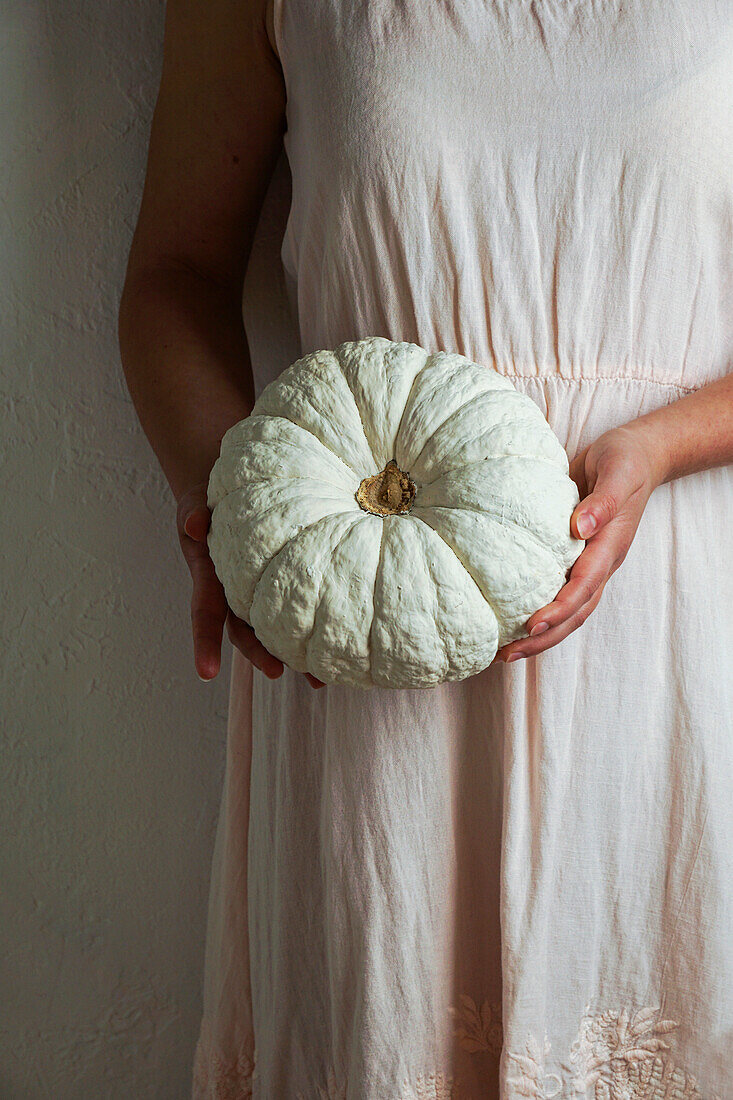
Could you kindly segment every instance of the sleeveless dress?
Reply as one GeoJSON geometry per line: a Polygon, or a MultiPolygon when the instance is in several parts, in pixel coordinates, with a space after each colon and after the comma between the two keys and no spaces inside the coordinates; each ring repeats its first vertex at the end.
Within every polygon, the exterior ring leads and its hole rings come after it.
{"type": "MultiPolygon", "coordinates": [[[[315,691],[292,669],[272,682],[233,650],[226,773],[212,873],[202,1026],[196,1051],[193,1094],[199,1100],[516,1100],[732,1100],[733,1084],[733,466],[686,475],[654,490],[628,555],[585,624],[545,653],[428,690],[365,690],[337,685],[315,691]]],[[[299,355],[372,334],[458,352],[505,374],[538,404],[571,457],[605,431],[677,400],[733,370],[733,3],[720,0],[275,0],[276,39],[287,88],[286,154],[293,193],[279,179],[263,217],[259,247],[278,260],[252,290],[248,331],[258,391],[299,355]]]]}

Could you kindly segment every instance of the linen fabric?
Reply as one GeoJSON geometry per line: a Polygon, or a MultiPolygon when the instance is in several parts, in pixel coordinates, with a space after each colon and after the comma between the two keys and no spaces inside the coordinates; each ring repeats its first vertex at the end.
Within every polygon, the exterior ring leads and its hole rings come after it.
{"type": "MultiPolygon", "coordinates": [[[[233,650],[224,791],[213,862],[202,1023],[194,1074],[194,1099],[254,1096],[255,1100],[509,1100],[521,1097],[608,1100],[729,1100],[733,1095],[733,466],[681,477],[654,490],[627,558],[606,584],[598,608],[567,639],[539,655],[424,691],[330,686],[317,691],[291,669],[272,682],[233,650]]],[[[702,387],[733,368],[733,4],[720,0],[275,0],[275,34],[287,89],[286,158],[292,191],[279,178],[259,234],[278,260],[253,283],[248,329],[257,393],[297,356],[372,334],[458,352],[505,374],[538,404],[571,458],[604,432],[702,387]]]]}

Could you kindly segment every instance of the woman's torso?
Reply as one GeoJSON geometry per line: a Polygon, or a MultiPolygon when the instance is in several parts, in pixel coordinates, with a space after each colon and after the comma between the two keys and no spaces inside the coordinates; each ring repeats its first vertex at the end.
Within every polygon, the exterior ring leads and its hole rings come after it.
{"type": "Polygon", "coordinates": [[[274,34],[287,88],[286,150],[292,177],[292,203],[280,252],[298,324],[302,353],[372,334],[413,341],[430,350],[452,349],[511,376],[622,379],[694,388],[728,372],[733,342],[731,239],[733,199],[733,4],[722,0],[527,0],[274,0],[274,34]]]}

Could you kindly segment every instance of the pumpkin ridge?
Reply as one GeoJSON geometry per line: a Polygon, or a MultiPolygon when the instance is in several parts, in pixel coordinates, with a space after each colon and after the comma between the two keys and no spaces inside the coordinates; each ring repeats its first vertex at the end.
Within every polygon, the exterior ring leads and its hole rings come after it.
{"type": "Polygon", "coordinates": [[[376,593],[380,572],[383,562],[383,556],[385,532],[386,523],[382,522],[380,536],[380,544],[377,565],[375,571],[375,578],[372,599],[372,603],[373,613],[367,640],[368,648],[368,662],[369,674],[374,684],[378,683],[374,676],[373,661],[374,648],[372,638],[376,616],[376,593]]]}
{"type": "MultiPolygon", "coordinates": [[[[412,466],[416,468],[418,467],[424,451],[439,430],[446,426],[455,417],[478,399],[474,397],[468,400],[463,404],[459,406],[451,413],[434,429],[425,441],[418,455],[412,462],[412,466]]],[[[501,390],[488,390],[480,395],[482,397],[486,396],[493,397],[506,394],[511,391],[501,390]]],[[[496,427],[502,426],[505,423],[519,423],[513,419],[507,422],[497,422],[496,427]]],[[[517,395],[521,396],[518,391],[514,391],[517,395]]],[[[427,482],[423,484],[431,484],[427,482]]]]}
{"type": "MultiPolygon", "coordinates": [[[[488,461],[495,462],[507,462],[528,461],[532,463],[541,462],[551,467],[560,476],[560,480],[564,483],[570,480],[562,467],[553,460],[544,455],[520,454],[501,454],[484,457],[454,468],[441,474],[440,477],[445,477],[479,466],[488,461]]],[[[431,483],[421,483],[426,488],[435,484],[441,478],[436,478],[431,483]]]]}
{"type": "MultiPolygon", "coordinates": [[[[527,529],[513,521],[504,519],[497,515],[486,512],[480,512],[481,517],[486,519],[500,528],[504,528],[508,526],[526,531],[527,529]]],[[[555,553],[539,540],[533,540],[543,553],[547,555],[555,569],[561,569],[562,565],[555,553]]],[[[511,598],[522,597],[529,595],[532,589],[526,585],[511,591],[511,598]]],[[[457,509],[449,508],[445,506],[426,506],[425,510],[439,513],[456,511],[457,509]]],[[[416,515],[415,518],[420,518],[440,535],[441,533],[430,521],[425,515],[416,515]]],[[[484,597],[489,604],[494,611],[493,605],[488,598],[484,597]]],[[[469,511],[476,512],[476,509],[459,509],[463,511],[469,511]]],[[[453,548],[451,542],[441,535],[448,544],[453,548]]],[[[467,565],[463,567],[473,576],[467,565]]],[[[480,583],[475,579],[477,584],[482,591],[480,583]]],[[[455,551],[458,558],[462,561],[459,554],[455,551]]],[[[501,616],[497,616],[501,623],[501,616]]]]}
{"type": "MultiPolygon", "coordinates": [[[[319,584],[318,593],[314,605],[313,624],[308,636],[303,643],[303,649],[307,668],[310,672],[308,650],[316,628],[316,622],[321,601],[324,581],[327,573],[327,569],[331,564],[338,549],[348,536],[357,524],[361,522],[362,517],[358,514],[354,521],[341,536],[333,547],[326,568],[323,570],[319,584]]],[[[300,531],[297,537],[302,533],[300,531]]]]}
{"type": "MultiPolygon", "coordinates": [[[[303,424],[289,416],[279,413],[266,413],[257,415],[273,420],[283,420],[294,425],[309,435],[313,439],[330,455],[332,455],[337,459],[356,477],[361,477],[360,473],[337,452],[325,443],[313,432],[303,424]]],[[[371,448],[369,449],[371,455],[371,448]]]]}
{"type": "Polygon", "coordinates": [[[334,352],[340,370],[345,383],[348,390],[351,394],[359,419],[366,444],[375,466],[378,470],[379,465],[368,437],[359,405],[354,392],[349,382],[349,380],[343,368],[339,354],[339,347],[334,352]]]}
{"type": "MultiPolygon", "coordinates": [[[[440,601],[438,595],[438,587],[433,569],[431,567],[431,561],[429,555],[423,546],[422,550],[428,577],[431,582],[430,588],[433,593],[433,614],[436,621],[438,620],[440,611],[440,601]]],[[[445,636],[441,630],[437,632],[442,647],[445,670],[450,670],[451,666],[451,661],[447,643],[445,636]]],[[[419,517],[413,517],[414,520],[419,517]]]]}
{"type": "Polygon", "coordinates": [[[471,512],[488,519],[502,526],[510,525],[529,537],[531,541],[539,546],[551,556],[554,564],[559,565],[557,555],[553,547],[546,543],[537,535],[518,520],[506,516],[504,512],[500,513],[488,507],[480,509],[469,506],[452,505],[448,507],[444,505],[426,505],[422,507],[443,511],[454,511],[471,512]]]}
{"type": "MultiPolygon", "coordinates": [[[[265,487],[276,482],[279,489],[283,487],[278,483],[297,482],[305,479],[295,477],[291,478],[285,476],[272,478],[268,475],[258,475],[232,488],[223,494],[222,501],[235,494],[241,494],[252,490],[257,487],[265,487]]],[[[350,493],[339,486],[316,479],[312,479],[319,488],[318,499],[327,499],[332,496],[339,496],[338,500],[331,502],[341,507],[335,507],[333,511],[353,512],[355,509],[351,507],[352,498],[350,493]]],[[[263,510],[258,512],[258,519],[268,515],[280,505],[277,499],[274,503],[270,504],[263,510]]],[[[323,514],[331,514],[329,511],[323,514]]]]}
{"type": "MultiPolygon", "coordinates": [[[[437,622],[439,617],[440,603],[438,596],[438,587],[429,556],[425,546],[421,544],[421,551],[428,577],[431,582],[430,588],[433,593],[433,615],[437,622]]],[[[442,631],[436,632],[442,646],[445,669],[449,670],[451,666],[451,661],[447,643],[442,631]]],[[[431,525],[427,524],[425,526],[432,530],[451,551],[455,554],[453,549],[431,525]]],[[[413,515],[412,519],[420,522],[420,518],[413,515]]],[[[481,588],[477,585],[482,596],[481,588]]],[[[476,585],[475,578],[471,577],[476,585]]],[[[470,577],[470,572],[466,570],[470,577]]]]}
{"type": "Polygon", "coordinates": [[[438,529],[425,518],[413,513],[412,518],[421,521],[435,533],[452,552],[462,567],[471,577],[494,616],[501,636],[501,631],[505,628],[506,622],[498,613],[494,605],[486,595],[482,586],[479,581],[453,545],[438,529]]]}
{"type": "Polygon", "coordinates": [[[551,466],[557,471],[564,473],[563,467],[553,460],[543,455],[504,453],[486,455],[484,458],[478,459],[450,469],[441,471],[437,476],[430,481],[421,483],[421,487],[427,488],[433,485],[443,477],[449,474],[454,474],[487,461],[495,462],[505,459],[515,459],[528,460],[532,462],[542,462],[551,466]]]}
{"type": "Polygon", "coordinates": [[[422,367],[416,373],[407,395],[395,436],[393,451],[396,454],[398,447],[398,443],[406,414],[411,405],[413,398],[413,391],[425,369],[429,366],[431,361],[437,353],[425,352],[426,358],[422,367]]]}
{"type": "MultiPolygon", "coordinates": [[[[503,386],[491,387],[474,394],[446,416],[445,420],[432,429],[421,450],[420,454],[429,440],[455,413],[459,412],[474,401],[480,396],[499,392],[508,393],[513,392],[520,396],[525,396],[512,385],[508,387],[503,386]]],[[[464,365],[477,370],[482,375],[494,374],[504,381],[510,381],[507,377],[492,368],[487,368],[467,359],[464,365]]],[[[399,431],[402,427],[402,422],[409,406],[413,387],[411,387],[395,440],[395,453],[397,449],[397,444],[399,437],[399,431]]],[[[448,354],[442,350],[429,355],[428,360],[435,359],[448,354]]],[[[426,368],[432,364],[427,360],[425,364],[417,374],[413,382],[413,386],[426,368]]],[[[413,468],[416,464],[418,459],[412,459],[408,464],[413,468]]]]}
{"type": "MultiPolygon", "coordinates": [[[[324,481],[322,476],[312,474],[306,465],[304,472],[296,472],[281,474],[269,471],[265,473],[259,472],[252,472],[251,477],[248,469],[243,480],[233,485],[229,492],[257,481],[309,480],[320,486],[327,485],[332,488],[339,489],[340,485],[333,481],[324,481]]],[[[278,441],[277,449],[285,450],[286,448],[299,454],[298,444],[288,441],[278,441]]],[[[342,465],[344,465],[349,476],[353,475],[355,481],[359,476],[355,470],[342,460],[342,465]]],[[[271,442],[258,440],[256,446],[268,447],[272,446],[271,442]]],[[[325,448],[329,455],[338,458],[338,456],[328,448],[325,448]]],[[[346,495],[350,497],[350,490],[343,489],[346,495]]]]}
{"type": "MultiPolygon", "coordinates": [[[[349,512],[351,510],[344,508],[336,508],[332,512],[328,512],[309,523],[303,525],[296,533],[286,540],[282,545],[267,561],[260,572],[252,587],[252,596],[249,604],[248,615],[251,613],[251,608],[254,601],[258,586],[266,570],[270,564],[293,540],[298,538],[304,531],[308,530],[331,516],[349,512]]],[[[275,504],[273,507],[260,514],[260,518],[268,515],[278,507],[275,504]]]]}
{"type": "MultiPolygon", "coordinates": [[[[275,392],[278,384],[292,385],[300,389],[301,378],[307,377],[317,383],[326,384],[319,368],[326,366],[332,367],[342,373],[338,359],[331,349],[320,349],[309,355],[302,356],[293,362],[276,377],[266,384],[256,399],[251,412],[247,418],[259,416],[269,418],[286,420],[312,435],[328,450],[345,462],[341,455],[303,424],[281,411],[273,411],[268,407],[273,404],[281,410],[280,402],[272,396],[275,392]],[[310,361],[316,356],[316,362],[310,361]],[[322,362],[320,356],[326,357],[322,362]]],[[[328,420],[326,412],[313,402],[312,395],[308,393],[306,399],[306,405],[322,419],[328,420]]],[[[358,476],[362,476],[350,464],[346,464],[358,476]]]]}

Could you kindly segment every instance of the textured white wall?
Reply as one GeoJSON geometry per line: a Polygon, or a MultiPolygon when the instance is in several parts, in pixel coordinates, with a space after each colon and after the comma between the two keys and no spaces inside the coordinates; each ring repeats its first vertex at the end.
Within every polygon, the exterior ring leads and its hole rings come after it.
{"type": "MultiPolygon", "coordinates": [[[[206,686],[195,676],[189,627],[190,579],[175,538],[175,503],[133,411],[116,351],[116,316],[127,253],[140,199],[149,128],[160,72],[164,7],[160,0],[4,0],[0,12],[0,329],[2,408],[2,702],[0,916],[0,1094],[1,1100],[180,1100],[190,1095],[191,1063],[199,1019],[209,869],[221,786],[231,650],[227,641],[221,675],[206,686]]],[[[279,246],[278,230],[269,230],[269,242],[279,246]]]]}

